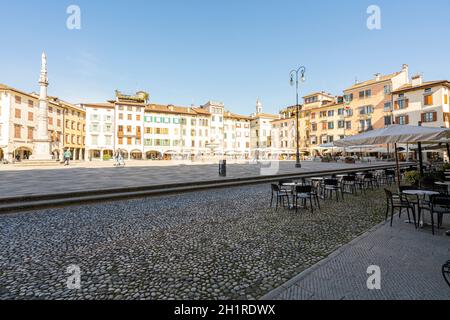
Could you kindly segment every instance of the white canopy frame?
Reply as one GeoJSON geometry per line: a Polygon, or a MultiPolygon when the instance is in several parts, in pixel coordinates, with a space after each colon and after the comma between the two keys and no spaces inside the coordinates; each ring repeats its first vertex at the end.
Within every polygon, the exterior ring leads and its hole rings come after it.
{"type": "Polygon", "coordinates": [[[400,143],[417,143],[419,151],[419,163],[421,176],[423,173],[423,164],[421,148],[422,143],[432,143],[436,141],[450,140],[450,128],[439,128],[418,126],[402,125],[392,125],[387,127],[366,132],[359,135],[352,136],[341,140],[335,141],[335,145],[345,147],[349,146],[368,145],[390,144],[394,144],[397,173],[397,183],[400,188],[400,171],[397,145],[400,143]]]}

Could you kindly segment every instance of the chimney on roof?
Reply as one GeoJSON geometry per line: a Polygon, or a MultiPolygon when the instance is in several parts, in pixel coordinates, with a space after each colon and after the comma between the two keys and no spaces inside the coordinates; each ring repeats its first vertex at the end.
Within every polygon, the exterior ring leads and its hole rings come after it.
{"type": "Polygon", "coordinates": [[[408,64],[403,64],[402,67],[402,71],[406,76],[406,80],[408,83],[409,79],[409,68],[408,64]]]}
{"type": "Polygon", "coordinates": [[[412,85],[413,87],[422,85],[423,83],[423,78],[421,74],[417,74],[412,77],[412,85]]]}
{"type": "Polygon", "coordinates": [[[375,75],[375,79],[376,81],[380,81],[381,79],[381,74],[380,73],[376,73],[375,75]]]}

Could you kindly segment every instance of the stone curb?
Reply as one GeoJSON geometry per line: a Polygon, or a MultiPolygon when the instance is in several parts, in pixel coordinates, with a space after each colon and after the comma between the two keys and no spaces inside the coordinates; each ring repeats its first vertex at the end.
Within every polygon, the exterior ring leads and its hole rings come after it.
{"type": "Polygon", "coordinates": [[[394,167],[394,165],[375,165],[348,169],[342,169],[322,171],[315,171],[307,173],[292,173],[270,176],[259,176],[243,178],[231,178],[220,180],[203,181],[183,183],[176,183],[161,185],[108,189],[90,190],[38,195],[30,195],[0,198],[0,214],[15,212],[20,211],[47,208],[70,205],[77,205],[96,202],[120,200],[150,196],[157,196],[176,193],[197,191],[201,190],[226,187],[232,187],[275,182],[281,179],[292,179],[307,178],[315,176],[321,176],[333,174],[348,173],[368,170],[385,169],[394,167]]]}

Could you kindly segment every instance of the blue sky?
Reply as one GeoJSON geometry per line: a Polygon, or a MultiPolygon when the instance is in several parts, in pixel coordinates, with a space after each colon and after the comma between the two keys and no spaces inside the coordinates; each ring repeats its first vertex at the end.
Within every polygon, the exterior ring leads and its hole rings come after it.
{"type": "Polygon", "coordinates": [[[41,51],[45,50],[48,56],[50,93],[72,102],[101,102],[113,98],[115,88],[130,93],[142,89],[148,91],[152,102],[183,105],[202,104],[209,100],[223,101],[231,111],[246,114],[254,112],[256,98],[262,99],[264,111],[275,113],[284,106],[295,102],[295,91],[289,85],[289,70],[304,64],[307,68],[307,81],[301,86],[301,94],[322,90],[338,94],[357,79],[366,80],[378,72],[388,73],[400,70],[402,63],[409,63],[411,73],[423,72],[426,80],[450,79],[449,51],[450,0],[415,1],[347,0],[318,0],[312,1],[276,0],[178,0],[174,1],[130,0],[38,0],[0,0],[0,27],[2,31],[0,57],[0,82],[27,91],[37,91],[41,51]],[[371,31],[366,27],[367,7],[373,3],[381,8],[382,30],[371,31]],[[81,8],[82,30],[66,29],[67,7],[73,3],[81,8]]]}

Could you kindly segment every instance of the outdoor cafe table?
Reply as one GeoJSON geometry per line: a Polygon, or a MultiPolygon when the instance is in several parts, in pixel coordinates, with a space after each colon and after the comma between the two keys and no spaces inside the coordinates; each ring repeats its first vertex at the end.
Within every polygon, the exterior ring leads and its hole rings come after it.
{"type": "MultiPolygon", "coordinates": [[[[424,198],[439,194],[439,192],[432,191],[428,190],[406,190],[402,192],[402,193],[406,195],[414,195],[418,197],[420,196],[424,198]]],[[[422,221],[419,221],[419,226],[422,227],[423,227],[424,223],[423,220],[422,221]]],[[[418,206],[419,204],[417,202],[416,207],[416,212],[418,212],[418,206]]],[[[422,214],[422,219],[423,219],[423,215],[422,214]]]]}
{"type": "MultiPolygon", "coordinates": [[[[296,186],[304,186],[304,183],[302,182],[285,182],[287,183],[282,183],[282,186],[287,187],[291,187],[292,191],[292,198],[293,202],[289,209],[293,210],[294,209],[295,209],[294,203],[295,199],[295,195],[296,197],[294,190],[296,186]]],[[[300,208],[302,208],[301,206],[300,208]]]]}
{"type": "Polygon", "coordinates": [[[283,183],[282,186],[291,187],[299,186],[303,186],[305,184],[302,182],[286,182],[288,183],[283,183]]]}
{"type": "Polygon", "coordinates": [[[324,195],[322,187],[322,183],[324,182],[325,178],[323,177],[312,177],[311,179],[310,177],[311,183],[314,187],[315,187],[319,197],[322,199],[324,199],[324,195]]]}

